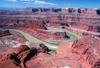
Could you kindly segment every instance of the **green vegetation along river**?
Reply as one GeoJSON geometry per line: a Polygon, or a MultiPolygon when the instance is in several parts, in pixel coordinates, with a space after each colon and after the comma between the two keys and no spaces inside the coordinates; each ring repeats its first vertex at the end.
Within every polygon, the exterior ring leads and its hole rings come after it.
{"type": "Polygon", "coordinates": [[[84,36],[81,36],[71,31],[64,29],[62,30],[65,31],[68,36],[70,36],[71,39],[67,42],[72,42],[84,36]]]}
{"type": "Polygon", "coordinates": [[[14,32],[19,34],[29,41],[31,42],[42,43],[43,43],[51,49],[57,49],[57,48],[59,44],[58,45],[54,43],[47,42],[43,40],[36,38],[27,33],[20,30],[9,29],[9,31],[14,32]]]}
{"type": "MultiPolygon", "coordinates": [[[[40,43],[44,43],[45,45],[49,47],[49,49],[57,49],[57,47],[61,44],[59,43],[54,43],[45,41],[34,37],[27,33],[20,30],[10,29],[9,30],[9,31],[14,32],[19,34],[29,41],[32,42],[40,43]]],[[[67,42],[72,42],[76,40],[77,39],[81,38],[82,36],[76,34],[72,32],[65,29],[61,29],[64,31],[66,31],[66,34],[72,38],[67,42]]]]}

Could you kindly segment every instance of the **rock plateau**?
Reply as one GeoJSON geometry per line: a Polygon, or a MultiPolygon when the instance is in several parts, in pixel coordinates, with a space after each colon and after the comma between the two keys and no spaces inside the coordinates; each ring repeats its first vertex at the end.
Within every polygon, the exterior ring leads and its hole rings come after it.
{"type": "Polygon", "coordinates": [[[7,54],[8,55],[4,57],[0,62],[0,67],[8,67],[6,66],[10,67],[12,64],[12,67],[19,68],[23,67],[24,68],[50,68],[54,67],[56,68],[61,67],[76,68],[99,68],[100,66],[99,59],[100,61],[100,56],[99,52],[100,50],[99,48],[100,44],[99,40],[95,38],[90,36],[86,36],[86,37],[80,39],[75,41],[75,42],[66,43],[62,43],[58,48],[56,51],[55,55],[52,57],[50,56],[48,52],[49,52],[48,48],[43,45],[40,45],[41,49],[38,49],[34,47],[29,48],[27,45],[22,45],[17,48],[14,52],[7,54]],[[11,62],[11,64],[7,63],[10,62],[11,62]]]}

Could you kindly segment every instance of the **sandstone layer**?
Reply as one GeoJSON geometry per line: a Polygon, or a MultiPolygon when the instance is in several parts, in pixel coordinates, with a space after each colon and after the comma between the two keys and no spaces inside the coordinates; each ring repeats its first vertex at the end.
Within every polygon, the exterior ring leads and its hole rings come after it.
{"type": "Polygon", "coordinates": [[[99,50],[100,50],[99,48],[100,42],[99,42],[100,40],[99,40],[95,38],[90,36],[86,36],[86,37],[80,39],[75,41],[75,42],[66,43],[62,43],[58,48],[55,53],[54,57],[50,57],[48,48],[45,45],[41,44],[40,47],[42,48],[37,49],[39,48],[33,47],[30,48],[26,45],[22,45],[17,48],[14,52],[10,53],[4,58],[0,61],[0,67],[6,67],[6,65],[10,67],[11,64],[12,66],[12,67],[19,68],[23,67],[24,68],[50,68],[54,67],[56,68],[61,67],[76,68],[99,68],[100,66],[99,62],[100,57],[99,50]],[[7,63],[9,62],[13,63],[12,64],[7,63]]]}
{"type": "Polygon", "coordinates": [[[20,23],[20,21],[16,23],[8,23],[6,24],[1,26],[2,28],[13,29],[21,30],[25,32],[30,34],[31,35],[35,37],[49,42],[61,42],[69,39],[70,37],[66,35],[67,34],[63,31],[59,32],[61,31],[57,31],[53,32],[49,31],[45,25],[46,24],[41,21],[21,21],[20,23]],[[48,39],[52,38],[51,39],[51,40],[48,39]],[[59,40],[60,41],[58,41],[58,40],[59,40]]]}
{"type": "Polygon", "coordinates": [[[12,28],[16,28],[23,27],[33,29],[42,29],[47,30],[46,26],[50,26],[51,28],[51,26],[61,28],[66,28],[67,30],[67,27],[79,29],[81,29],[82,31],[75,30],[71,29],[70,30],[76,33],[84,36],[85,34],[85,36],[88,35],[93,35],[99,37],[100,37],[100,16],[99,12],[100,14],[100,9],[95,9],[79,8],[28,8],[24,9],[21,10],[19,9],[5,10],[7,11],[3,10],[0,13],[1,13],[0,18],[0,27],[12,28]],[[90,34],[91,33],[85,32],[81,32],[84,31],[82,30],[94,32],[90,34]],[[98,33],[98,35],[96,34],[95,33],[98,33]],[[14,11],[16,12],[13,12],[14,11]]]}

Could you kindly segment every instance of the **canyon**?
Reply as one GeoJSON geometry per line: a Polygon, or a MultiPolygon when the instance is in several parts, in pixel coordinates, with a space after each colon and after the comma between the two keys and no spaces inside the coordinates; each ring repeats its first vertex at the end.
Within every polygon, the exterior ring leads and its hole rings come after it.
{"type": "MultiPolygon", "coordinates": [[[[23,11],[19,10],[15,10],[15,12],[13,12],[14,10],[11,12],[11,9],[10,11],[8,10],[10,12],[4,12],[6,13],[2,15],[2,12],[0,12],[1,13],[0,18],[0,23],[4,23],[0,25],[1,27],[5,27],[5,26],[9,28],[9,27],[11,28],[15,28],[19,29],[17,28],[22,27],[33,29],[38,29],[36,28],[47,30],[46,26],[50,26],[51,28],[51,26],[60,28],[64,28],[72,31],[76,33],[84,36],[85,35],[93,35],[97,37],[100,37],[99,33],[100,31],[100,22],[99,24],[100,19],[99,12],[100,12],[98,8],[93,9],[81,8],[25,8],[27,9],[23,9],[23,11]],[[81,31],[77,30],[77,29],[81,29],[81,31]],[[77,28],[76,29],[75,31],[73,28],[77,28]],[[93,33],[88,33],[91,32],[93,33]],[[85,31],[89,31],[87,32],[85,31]]],[[[44,31],[40,31],[41,30],[37,31],[41,33],[44,31]]],[[[42,33],[44,34],[46,32],[42,33]]],[[[48,34],[47,31],[46,33],[48,34]]]]}
{"type": "Polygon", "coordinates": [[[99,55],[100,47],[99,49],[100,43],[100,9],[98,8],[93,9],[83,8],[27,8],[23,9],[9,9],[3,10],[5,9],[0,9],[0,54],[0,67],[3,68],[28,68],[53,68],[51,67],[58,68],[63,68],[61,67],[70,68],[99,68],[100,66],[100,53],[99,55]]]}
{"type": "Polygon", "coordinates": [[[49,50],[48,49],[45,45],[42,44],[41,43],[37,49],[35,46],[29,48],[27,45],[21,45],[12,52],[4,55],[5,54],[1,54],[1,58],[2,58],[0,62],[0,67],[4,67],[9,68],[9,67],[22,68],[34,68],[32,67],[39,68],[49,68],[56,67],[54,68],[61,67],[76,68],[99,68],[100,66],[100,60],[99,62],[100,57],[99,50],[100,50],[99,48],[100,42],[99,42],[100,40],[99,40],[95,38],[90,36],[86,36],[86,37],[80,39],[73,42],[65,43],[60,44],[54,56],[50,56],[49,54],[49,50]],[[8,63],[9,61],[10,63],[10,64],[8,63]],[[85,41],[86,40],[88,41],[85,41]]]}

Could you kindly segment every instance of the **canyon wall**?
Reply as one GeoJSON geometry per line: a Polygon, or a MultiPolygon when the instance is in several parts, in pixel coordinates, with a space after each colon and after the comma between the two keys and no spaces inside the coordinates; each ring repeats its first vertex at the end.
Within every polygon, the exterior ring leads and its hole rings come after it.
{"type": "Polygon", "coordinates": [[[30,12],[52,12],[57,13],[58,12],[71,13],[79,14],[84,15],[82,14],[89,15],[99,15],[99,11],[100,12],[98,8],[94,9],[80,8],[31,8],[30,12]]]}
{"type": "MultiPolygon", "coordinates": [[[[20,10],[20,12],[20,14],[14,14],[13,15],[9,14],[10,13],[10,11],[5,13],[8,13],[8,14],[1,15],[0,16],[0,27],[16,28],[22,27],[25,28],[35,29],[33,30],[42,29],[47,30],[46,26],[51,26],[61,28],[66,28],[67,30],[67,27],[74,28],[76,29],[76,31],[72,29],[69,29],[72,31],[79,34],[84,36],[85,35],[88,34],[89,36],[89,33],[85,32],[86,33],[84,34],[84,32],[83,32],[78,31],[77,33],[77,29],[81,29],[82,31],[86,30],[84,31],[89,31],[95,33],[93,34],[92,35],[96,36],[95,32],[96,33],[98,33],[99,35],[100,31],[100,20],[99,9],[95,9],[79,8],[26,8],[28,9],[24,9],[24,11],[22,11],[20,10]],[[24,12],[25,12],[25,14],[21,13],[24,12]],[[27,10],[27,14],[26,12],[27,10]]],[[[19,10],[17,10],[15,11],[16,10],[12,10],[14,11],[17,13],[17,11],[19,11],[19,10]]],[[[41,31],[39,32],[46,33],[42,31],[41,31]]],[[[44,38],[46,36],[45,34],[44,38]]],[[[2,13],[1,11],[0,13],[2,13]]]]}
{"type": "Polygon", "coordinates": [[[100,42],[99,42],[100,40],[99,40],[95,38],[90,36],[85,36],[87,37],[84,37],[80,39],[73,42],[68,43],[64,43],[60,44],[60,45],[56,51],[55,55],[51,57],[49,52],[50,50],[43,44],[33,46],[29,47],[26,45],[21,45],[17,48],[12,53],[8,53],[4,55],[5,54],[0,54],[1,55],[0,62],[0,67],[3,68],[8,66],[9,67],[22,68],[26,67],[31,68],[50,68],[55,67],[55,68],[59,67],[63,68],[61,67],[74,68],[99,68],[100,66],[100,55],[99,50],[100,50],[99,48],[100,42]],[[35,47],[39,46],[38,47],[38,48],[35,47]],[[10,63],[10,64],[8,63],[9,61],[10,63]]]}
{"type": "Polygon", "coordinates": [[[29,21],[23,20],[25,21],[22,20],[17,21],[19,22],[13,23],[9,23],[11,22],[3,24],[0,26],[3,28],[10,29],[14,29],[21,30],[37,38],[50,42],[60,42],[66,40],[68,40],[70,37],[66,35],[66,32],[62,31],[64,32],[59,32],[55,31],[57,32],[53,32],[47,31],[49,30],[45,27],[45,23],[42,21],[31,21],[27,20],[29,21]],[[45,31],[44,32],[44,30],[45,30],[45,31]]]}

